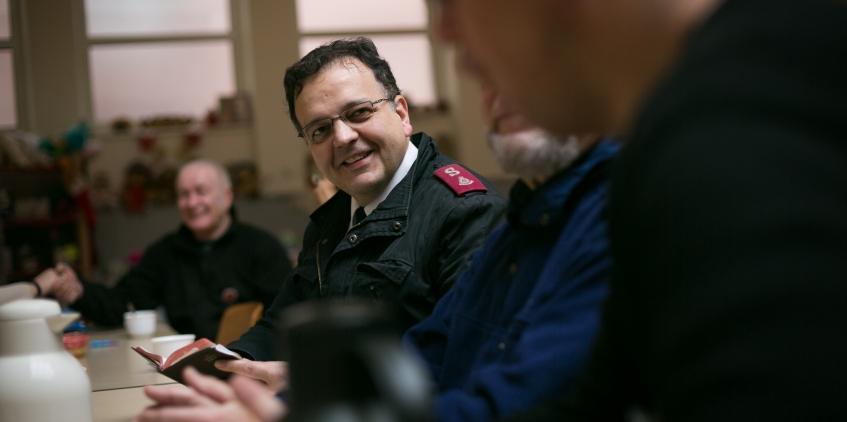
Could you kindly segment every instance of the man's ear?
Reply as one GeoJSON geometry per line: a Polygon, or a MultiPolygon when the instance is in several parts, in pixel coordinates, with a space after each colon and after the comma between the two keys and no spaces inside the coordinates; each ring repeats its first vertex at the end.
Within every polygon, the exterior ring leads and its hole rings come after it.
{"type": "Polygon", "coordinates": [[[226,189],[224,193],[224,198],[227,204],[227,208],[231,208],[234,200],[234,194],[233,189],[234,188],[230,187],[226,189]]]}
{"type": "Polygon", "coordinates": [[[397,95],[394,99],[394,103],[395,111],[400,118],[403,125],[404,132],[405,136],[409,137],[413,133],[413,129],[410,118],[409,114],[409,110],[407,101],[403,95],[397,95]]]}

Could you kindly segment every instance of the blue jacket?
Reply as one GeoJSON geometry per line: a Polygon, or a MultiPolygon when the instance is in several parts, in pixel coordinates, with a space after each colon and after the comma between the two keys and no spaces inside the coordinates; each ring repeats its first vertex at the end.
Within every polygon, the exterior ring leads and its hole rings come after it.
{"type": "Polygon", "coordinates": [[[475,254],[472,265],[458,280],[455,287],[439,301],[433,313],[407,332],[405,340],[420,353],[431,372],[437,388],[436,410],[439,420],[492,420],[522,411],[570,386],[583,367],[598,327],[601,306],[606,296],[611,263],[606,222],[607,165],[619,147],[610,141],[601,141],[579,160],[533,192],[520,181],[511,191],[508,220],[491,233],[483,247],[475,254]]]}

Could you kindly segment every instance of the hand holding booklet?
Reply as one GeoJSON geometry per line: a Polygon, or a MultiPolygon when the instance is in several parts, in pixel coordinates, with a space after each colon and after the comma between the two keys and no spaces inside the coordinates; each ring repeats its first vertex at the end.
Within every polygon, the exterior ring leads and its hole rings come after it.
{"type": "Polygon", "coordinates": [[[182,377],[182,373],[185,367],[190,366],[194,367],[198,372],[216,377],[220,379],[227,379],[231,373],[215,368],[214,362],[221,359],[231,360],[240,359],[239,355],[220,344],[216,344],[204,338],[178,349],[166,357],[151,352],[141,346],[131,346],[133,350],[149,361],[160,373],[180,383],[184,383],[182,377]]]}

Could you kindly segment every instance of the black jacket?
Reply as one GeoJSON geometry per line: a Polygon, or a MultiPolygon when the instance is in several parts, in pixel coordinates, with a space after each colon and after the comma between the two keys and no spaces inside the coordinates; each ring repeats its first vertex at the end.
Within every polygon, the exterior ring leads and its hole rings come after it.
{"type": "Polygon", "coordinates": [[[458,275],[466,266],[470,253],[477,248],[490,230],[499,220],[505,206],[505,201],[488,187],[488,191],[458,194],[434,175],[435,170],[456,162],[439,153],[430,137],[421,133],[412,136],[412,141],[419,149],[417,159],[407,175],[366,219],[349,230],[351,197],[341,191],[313,213],[305,232],[303,246],[296,268],[269,310],[260,322],[231,347],[259,360],[275,359],[276,318],[280,310],[291,304],[315,298],[356,296],[370,298],[397,306],[401,327],[406,328],[429,314],[437,301],[452,285],[458,275]]]}
{"type": "Polygon", "coordinates": [[[183,227],[165,236],[146,249],[141,262],[124,275],[115,287],[107,288],[102,285],[84,282],[85,291],[82,297],[72,305],[87,318],[103,326],[117,326],[122,324],[123,314],[130,302],[137,309],[153,309],[163,304],[170,325],[180,333],[194,333],[199,337],[215,339],[221,314],[229,304],[250,301],[261,301],[267,307],[292,269],[284,249],[274,236],[257,228],[233,220],[231,227],[221,238],[209,243],[198,242],[187,228],[183,227]]]}

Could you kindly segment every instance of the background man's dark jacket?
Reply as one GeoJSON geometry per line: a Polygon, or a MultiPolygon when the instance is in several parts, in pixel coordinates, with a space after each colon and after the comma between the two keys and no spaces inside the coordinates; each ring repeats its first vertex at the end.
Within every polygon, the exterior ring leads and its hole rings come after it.
{"type": "Polygon", "coordinates": [[[171,327],[181,333],[194,333],[199,337],[215,338],[223,311],[229,304],[250,301],[261,301],[268,307],[291,269],[285,250],[276,238],[264,231],[233,219],[232,225],[222,237],[212,242],[200,243],[185,226],[165,236],[146,249],[140,262],[121,278],[115,287],[109,288],[99,284],[84,282],[84,295],[71,306],[79,311],[86,317],[103,326],[120,326],[123,322],[123,315],[130,303],[137,309],[152,309],[163,305],[171,327]]]}

